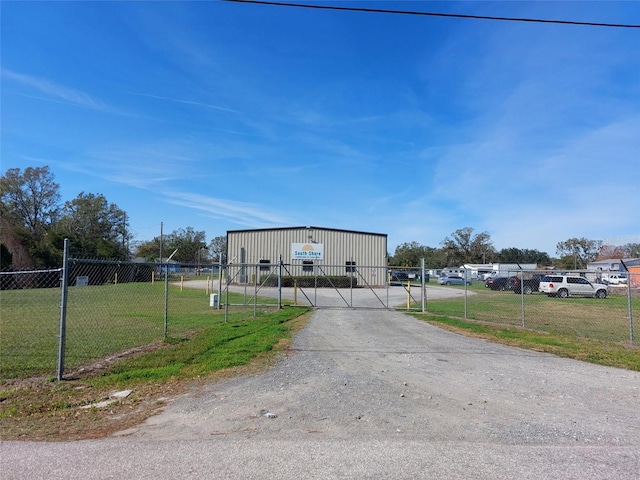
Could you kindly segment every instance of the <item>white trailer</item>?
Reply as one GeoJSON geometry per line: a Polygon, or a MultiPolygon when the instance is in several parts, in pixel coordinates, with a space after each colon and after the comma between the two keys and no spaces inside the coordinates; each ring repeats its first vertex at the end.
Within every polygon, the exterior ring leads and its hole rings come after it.
{"type": "Polygon", "coordinates": [[[521,271],[532,271],[537,269],[537,264],[533,263],[526,264],[524,263],[520,264],[514,263],[494,263],[492,272],[491,277],[507,277],[515,275],[521,271]]]}

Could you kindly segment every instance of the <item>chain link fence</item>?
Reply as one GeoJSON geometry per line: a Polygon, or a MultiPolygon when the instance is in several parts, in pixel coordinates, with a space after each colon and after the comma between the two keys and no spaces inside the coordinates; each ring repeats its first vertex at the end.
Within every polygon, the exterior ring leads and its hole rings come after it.
{"type": "Polygon", "coordinates": [[[181,286],[188,280],[197,279],[207,283],[206,293],[212,288],[218,267],[214,265],[174,265],[81,259],[67,259],[66,268],[21,272],[0,272],[0,378],[6,379],[56,375],[60,380],[64,374],[82,373],[83,369],[99,370],[122,355],[145,349],[151,349],[169,337],[184,335],[202,328],[214,321],[208,296],[201,290],[184,290],[181,286]]]}
{"type": "Polygon", "coordinates": [[[57,269],[0,273],[0,361],[1,379],[29,376],[33,372],[55,372],[57,361],[61,295],[60,291],[62,268],[57,269]]]}
{"type": "Polygon", "coordinates": [[[502,276],[486,279],[471,279],[471,283],[459,288],[464,290],[463,298],[457,301],[428,301],[426,311],[430,313],[450,315],[467,319],[516,326],[541,331],[630,345],[638,344],[638,327],[634,321],[634,312],[640,311],[640,273],[626,272],[620,280],[617,274],[615,284],[607,279],[614,277],[614,273],[591,271],[505,271],[502,276]],[[540,281],[556,281],[556,285],[547,292],[540,291],[540,281]],[[597,292],[605,290],[606,298],[598,298],[597,292]],[[567,291],[566,297],[562,289],[567,291]]]}
{"type": "Polygon", "coordinates": [[[521,271],[507,273],[489,283],[475,278],[456,286],[431,278],[420,268],[343,265],[321,266],[270,264],[219,265],[215,264],[158,264],[79,259],[67,259],[65,268],[24,272],[0,272],[0,379],[56,375],[61,379],[65,369],[75,371],[116,358],[126,352],[152,348],[170,336],[189,334],[214,321],[226,321],[229,307],[254,308],[258,306],[283,307],[281,289],[290,289],[298,298],[288,298],[286,302],[322,307],[403,309],[463,318],[636,346],[639,331],[633,319],[640,306],[640,272],[627,272],[624,281],[590,271],[568,272],[521,271]],[[582,277],[591,282],[608,282],[606,299],[593,298],[548,296],[538,290],[543,275],[552,273],[582,277]],[[213,310],[224,309],[224,314],[213,320],[213,310]]]}
{"type": "Polygon", "coordinates": [[[226,304],[224,294],[235,288],[236,292],[243,292],[244,304],[261,305],[257,299],[277,295],[281,305],[283,290],[295,304],[310,305],[317,308],[385,308],[445,315],[603,341],[631,345],[637,344],[637,328],[632,313],[640,311],[640,273],[628,272],[621,274],[598,271],[568,271],[522,270],[501,272],[501,276],[485,280],[456,269],[446,269],[446,274],[430,278],[427,269],[411,267],[385,267],[338,265],[270,264],[227,264],[222,267],[224,281],[222,301],[226,304]],[[547,295],[539,290],[541,281],[547,275],[569,277],[578,283],[569,287],[567,299],[560,292],[547,295]],[[604,290],[606,298],[597,298],[597,290],[604,290]]]}

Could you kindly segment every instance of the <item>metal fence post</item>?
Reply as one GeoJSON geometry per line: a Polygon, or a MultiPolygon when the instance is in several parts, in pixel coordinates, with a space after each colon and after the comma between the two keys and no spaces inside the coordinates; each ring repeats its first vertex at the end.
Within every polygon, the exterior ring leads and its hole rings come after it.
{"type": "Polygon", "coordinates": [[[631,293],[631,275],[629,272],[627,275],[627,292],[628,312],[629,324],[630,340],[630,344],[633,345],[634,343],[633,320],[632,298],[631,293]]]}
{"type": "Polygon", "coordinates": [[[221,254],[219,258],[218,271],[218,303],[217,308],[221,310],[221,305],[222,297],[221,299],[222,290],[222,286],[223,276],[227,273],[226,270],[226,265],[225,263],[224,273],[223,270],[222,256],[221,254]]]}
{"type": "Polygon", "coordinates": [[[168,287],[168,273],[170,262],[174,255],[177,253],[178,249],[175,249],[171,255],[167,258],[165,268],[165,299],[164,310],[164,338],[166,341],[168,334],[168,294],[169,296],[168,287]]]}
{"type": "Polygon", "coordinates": [[[167,339],[168,329],[168,272],[169,266],[168,261],[165,266],[164,287],[164,308],[163,331],[163,335],[165,340],[167,339]]]}
{"type": "Polygon", "coordinates": [[[229,289],[231,282],[231,271],[228,264],[226,264],[225,269],[226,274],[225,275],[225,299],[224,320],[226,324],[228,322],[229,312],[229,289]]]}
{"type": "Polygon", "coordinates": [[[64,240],[63,265],[61,279],[61,292],[60,315],[59,344],[58,353],[57,380],[60,381],[63,379],[64,371],[66,328],[67,299],[68,297],[68,263],[69,241],[66,237],[64,240]]]}
{"type": "Polygon", "coordinates": [[[525,308],[524,285],[524,272],[522,268],[518,262],[517,265],[520,270],[520,280],[521,300],[521,304],[522,324],[522,328],[525,328],[525,308]]]}
{"type": "Polygon", "coordinates": [[[283,264],[282,255],[280,255],[279,258],[278,279],[278,309],[282,309],[282,290],[283,264]]]}
{"type": "Polygon", "coordinates": [[[258,275],[259,275],[258,264],[254,265],[254,290],[253,297],[254,301],[253,310],[253,316],[256,317],[257,315],[257,308],[258,286],[258,280],[259,282],[258,275]]]}
{"type": "Polygon", "coordinates": [[[467,320],[468,310],[468,283],[467,285],[468,277],[467,271],[465,268],[464,279],[464,319],[467,320]]]}
{"type": "Polygon", "coordinates": [[[619,260],[625,270],[627,279],[627,298],[628,312],[629,334],[630,344],[632,345],[634,344],[633,325],[633,316],[632,303],[631,288],[631,284],[636,282],[632,282],[632,274],[627,266],[623,260],[619,260]]]}
{"type": "Polygon", "coordinates": [[[421,293],[421,312],[425,314],[426,308],[426,286],[425,277],[425,260],[423,257],[421,260],[421,282],[422,286],[421,293]]]}

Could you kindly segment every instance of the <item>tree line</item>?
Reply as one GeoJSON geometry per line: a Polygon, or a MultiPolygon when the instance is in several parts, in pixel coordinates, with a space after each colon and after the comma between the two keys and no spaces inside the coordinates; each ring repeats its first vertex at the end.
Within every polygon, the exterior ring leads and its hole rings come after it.
{"type": "Polygon", "coordinates": [[[128,258],[128,243],[131,238],[126,212],[100,194],[80,192],[75,199],[61,203],[60,187],[49,167],[29,167],[22,171],[18,168],[11,168],[0,178],[1,218],[0,231],[2,268],[47,268],[59,266],[62,261],[64,239],[68,238],[70,242],[70,252],[73,256],[118,259],[128,258]]]}
{"type": "Polygon", "coordinates": [[[421,245],[416,242],[404,243],[397,247],[394,255],[390,256],[389,264],[399,266],[419,266],[423,257],[427,268],[436,268],[452,266],[459,266],[465,264],[484,264],[497,262],[506,263],[534,263],[540,265],[550,265],[552,260],[547,253],[532,249],[507,248],[497,251],[494,247],[490,236],[487,232],[475,233],[473,228],[467,227],[457,230],[442,240],[439,248],[421,245]]]}
{"type": "Polygon", "coordinates": [[[640,257],[640,243],[631,243],[621,246],[604,245],[602,241],[583,238],[573,238],[557,243],[556,248],[557,257],[553,258],[546,253],[535,249],[505,248],[498,250],[494,248],[490,235],[486,232],[475,234],[473,228],[465,227],[454,232],[443,240],[438,248],[421,245],[417,242],[403,243],[396,248],[394,255],[389,255],[389,265],[418,267],[424,257],[426,268],[436,268],[469,264],[507,263],[536,264],[541,267],[551,266],[563,269],[587,269],[588,262],[613,258],[633,258],[640,257]]]}
{"type": "MultiPolygon", "coordinates": [[[[204,264],[226,260],[226,236],[217,236],[207,243],[206,232],[186,227],[138,244],[131,249],[132,237],[126,212],[101,194],[81,192],[74,199],[61,203],[60,188],[48,166],[42,167],[10,168],[0,178],[0,266],[4,269],[56,268],[62,264],[64,238],[69,238],[71,256],[77,258],[96,258],[128,260],[133,256],[154,262],[161,261],[173,254],[173,259],[181,263],[204,264]]],[[[400,244],[388,258],[389,265],[414,267],[419,266],[423,257],[427,268],[436,268],[474,263],[535,263],[539,265],[570,269],[586,268],[588,262],[602,259],[640,257],[640,243],[631,243],[621,246],[604,245],[602,241],[583,238],[571,238],[556,245],[557,258],[551,258],[547,253],[532,249],[506,248],[496,251],[488,232],[475,233],[472,227],[464,227],[445,237],[438,248],[412,242],[400,244]]]]}
{"type": "Polygon", "coordinates": [[[0,178],[0,265],[3,270],[42,269],[60,267],[63,259],[64,238],[69,239],[69,255],[75,258],[93,258],[115,260],[130,260],[132,256],[139,256],[150,261],[158,261],[177,249],[174,259],[184,263],[208,262],[218,258],[221,251],[226,249],[226,237],[216,237],[211,243],[205,244],[205,231],[196,231],[192,228],[179,229],[169,234],[138,245],[131,250],[132,236],[126,211],[108,200],[103,194],[80,192],[73,200],[61,202],[60,186],[48,166],[42,167],[10,168],[0,178]],[[162,255],[162,246],[168,254],[162,255]]]}

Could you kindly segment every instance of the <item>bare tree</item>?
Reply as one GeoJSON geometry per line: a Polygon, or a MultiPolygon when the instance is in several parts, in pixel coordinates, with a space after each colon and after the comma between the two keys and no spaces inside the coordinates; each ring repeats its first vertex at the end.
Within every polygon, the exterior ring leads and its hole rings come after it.
{"type": "Polygon", "coordinates": [[[621,246],[607,245],[603,245],[600,250],[596,259],[597,260],[615,259],[626,258],[627,254],[625,247],[621,246]]]}
{"type": "Polygon", "coordinates": [[[636,258],[640,257],[640,243],[629,243],[624,246],[626,254],[625,257],[630,258],[636,258]]]}

